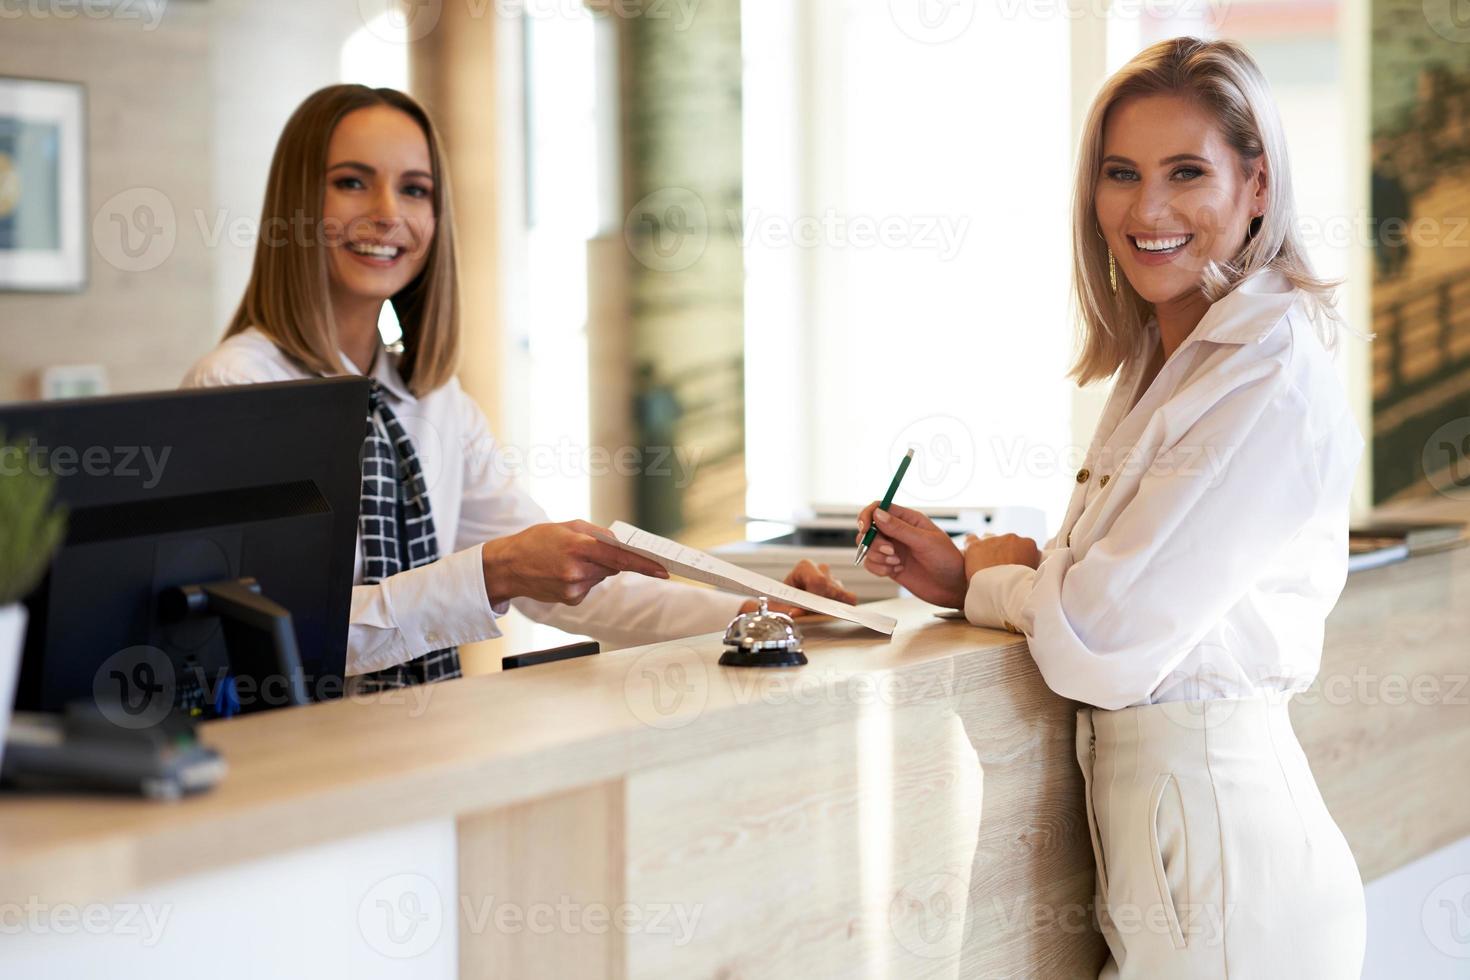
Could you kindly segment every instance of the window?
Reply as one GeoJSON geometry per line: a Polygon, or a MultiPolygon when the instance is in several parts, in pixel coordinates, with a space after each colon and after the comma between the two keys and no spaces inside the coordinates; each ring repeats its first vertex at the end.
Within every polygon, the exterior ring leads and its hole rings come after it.
{"type": "Polygon", "coordinates": [[[748,507],[753,515],[781,517],[812,503],[860,504],[881,494],[909,443],[920,449],[900,499],[929,508],[1027,503],[1044,509],[1053,527],[1063,515],[1070,488],[1061,476],[1087,448],[1071,444],[1072,385],[1065,380],[1072,338],[1068,307],[1071,104],[1068,18],[1005,5],[872,3],[865,0],[812,0],[796,4],[745,3],[745,188],[748,507]]]}

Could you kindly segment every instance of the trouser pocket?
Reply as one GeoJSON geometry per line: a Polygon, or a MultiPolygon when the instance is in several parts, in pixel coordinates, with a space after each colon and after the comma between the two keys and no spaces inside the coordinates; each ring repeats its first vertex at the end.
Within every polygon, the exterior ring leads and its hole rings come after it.
{"type": "Polygon", "coordinates": [[[1178,782],[1171,773],[1160,773],[1154,781],[1147,810],[1150,851],[1159,900],[1174,948],[1184,948],[1186,943],[1181,924],[1180,911],[1189,908],[1188,883],[1189,879],[1187,829],[1178,782]]]}

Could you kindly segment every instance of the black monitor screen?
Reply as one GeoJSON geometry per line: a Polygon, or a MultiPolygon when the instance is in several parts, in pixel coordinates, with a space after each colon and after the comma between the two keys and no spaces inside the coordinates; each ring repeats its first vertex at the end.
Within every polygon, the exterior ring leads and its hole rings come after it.
{"type": "Polygon", "coordinates": [[[354,563],[368,384],[363,378],[340,378],[0,407],[0,432],[26,450],[21,464],[56,477],[56,497],[68,510],[67,537],[46,578],[26,602],[30,618],[16,705],[21,710],[59,711],[70,701],[108,696],[158,709],[160,699],[141,696],[167,689],[174,706],[198,716],[254,710],[281,704],[270,677],[247,677],[231,671],[222,619],[211,615],[187,617],[165,614],[165,597],[178,587],[250,579],[259,593],[291,613],[308,699],[340,696],[354,563]]]}

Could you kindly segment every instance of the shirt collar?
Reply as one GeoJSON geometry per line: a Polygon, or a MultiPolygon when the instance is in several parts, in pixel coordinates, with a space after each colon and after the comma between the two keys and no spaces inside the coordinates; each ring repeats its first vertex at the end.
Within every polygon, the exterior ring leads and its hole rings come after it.
{"type": "Polygon", "coordinates": [[[1273,330],[1300,296],[1300,291],[1277,269],[1263,268],[1242,280],[1226,295],[1212,305],[1181,347],[1198,340],[1230,344],[1255,343],[1265,339],[1273,330]]]}
{"type": "MultiPolygon", "coordinates": [[[[376,381],[396,399],[414,404],[417,400],[404,383],[398,369],[399,355],[386,348],[380,348],[376,353],[372,369],[366,376],[376,381]]],[[[339,358],[345,371],[354,375],[364,375],[347,355],[339,351],[339,358]]]]}

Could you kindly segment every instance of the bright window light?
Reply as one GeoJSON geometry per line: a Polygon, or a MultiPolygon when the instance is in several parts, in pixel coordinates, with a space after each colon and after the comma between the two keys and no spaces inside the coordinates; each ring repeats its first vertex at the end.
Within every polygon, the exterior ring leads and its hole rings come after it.
{"type": "Polygon", "coordinates": [[[409,83],[408,46],[407,26],[402,17],[384,13],[352,34],[342,48],[340,59],[340,73],[342,82],[360,84],[375,88],[384,87],[406,91],[409,83]]]}
{"type": "Polygon", "coordinates": [[[1072,385],[1065,379],[1073,335],[1068,312],[1071,172],[1069,22],[1065,14],[1020,16],[1003,5],[952,4],[919,16],[907,5],[854,0],[811,0],[783,5],[751,0],[741,8],[746,56],[744,102],[747,377],[761,382],[747,400],[749,511],[774,518],[812,504],[859,505],[881,495],[908,444],[920,447],[898,501],[931,510],[1018,503],[1041,508],[1053,529],[1065,513],[1071,473],[1086,448],[1072,445],[1072,385]]]}

